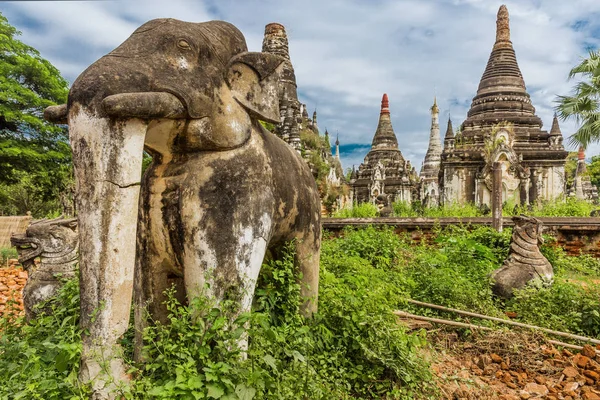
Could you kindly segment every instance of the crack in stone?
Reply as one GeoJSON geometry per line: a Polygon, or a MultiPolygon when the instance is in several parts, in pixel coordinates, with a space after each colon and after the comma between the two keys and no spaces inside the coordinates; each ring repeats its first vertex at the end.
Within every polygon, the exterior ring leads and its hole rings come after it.
{"type": "Polygon", "coordinates": [[[134,182],[129,184],[121,185],[115,182],[109,180],[105,180],[105,182],[107,182],[119,187],[120,188],[125,189],[123,188],[128,188],[134,186],[140,186],[141,184],[141,182],[134,182]]]}

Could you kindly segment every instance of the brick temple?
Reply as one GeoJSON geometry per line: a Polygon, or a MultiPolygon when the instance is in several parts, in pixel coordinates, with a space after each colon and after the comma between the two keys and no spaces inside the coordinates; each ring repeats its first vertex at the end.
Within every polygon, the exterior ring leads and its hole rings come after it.
{"type": "Polygon", "coordinates": [[[441,156],[439,182],[441,203],[460,203],[491,204],[491,166],[493,162],[502,162],[502,189],[503,201],[511,199],[520,204],[532,204],[540,200],[550,200],[565,194],[565,175],[564,168],[567,155],[562,143],[563,139],[556,118],[550,133],[542,129],[542,121],[536,114],[519,67],[510,37],[509,16],[507,8],[503,4],[498,11],[496,39],[486,67],[466,119],[461,125],[458,134],[447,131],[444,142],[445,146],[441,156]]]}
{"type": "Polygon", "coordinates": [[[371,149],[366,156],[363,163],[359,166],[358,170],[353,170],[350,181],[352,201],[356,203],[369,202],[374,202],[378,196],[383,196],[388,203],[398,201],[411,202],[418,199],[418,178],[415,168],[411,166],[410,161],[405,160],[398,145],[398,141],[391,122],[388,95],[383,94],[378,125],[372,141],[371,149]]]}

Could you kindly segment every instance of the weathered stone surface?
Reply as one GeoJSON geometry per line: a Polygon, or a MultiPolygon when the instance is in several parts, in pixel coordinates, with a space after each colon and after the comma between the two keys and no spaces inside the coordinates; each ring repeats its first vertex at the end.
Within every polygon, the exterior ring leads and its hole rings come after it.
{"type": "Polygon", "coordinates": [[[371,149],[357,171],[353,171],[350,182],[352,189],[352,200],[357,203],[369,202],[374,203],[376,198],[381,195],[386,195],[390,204],[396,201],[410,202],[418,197],[418,179],[415,168],[410,165],[410,161],[406,161],[398,147],[398,142],[391,123],[388,97],[385,93],[382,98],[380,116],[376,132],[373,138],[371,149]]]}
{"type": "Polygon", "coordinates": [[[504,298],[512,297],[512,290],[522,288],[527,284],[533,281],[542,284],[546,284],[551,282],[553,278],[553,272],[552,267],[548,261],[539,250],[539,244],[543,243],[542,232],[542,222],[535,218],[520,216],[522,217],[513,217],[514,224],[513,233],[508,257],[505,261],[502,267],[493,272],[491,276],[494,282],[492,289],[495,294],[504,298]]]}
{"type": "Polygon", "coordinates": [[[76,273],[76,266],[78,262],[78,242],[77,223],[76,219],[69,219],[57,218],[57,219],[34,221],[27,229],[25,234],[11,236],[11,244],[16,247],[19,254],[19,262],[27,272],[29,277],[23,291],[23,300],[27,320],[35,317],[39,311],[36,307],[39,303],[47,300],[54,296],[62,286],[65,280],[74,277],[76,273]],[[39,263],[34,262],[39,256],[39,263]]]}
{"type": "Polygon", "coordinates": [[[159,18],[143,25],[119,47],[90,66],[75,81],[69,94],[68,117],[77,185],[81,262],[81,323],[84,332],[80,379],[92,383],[95,398],[113,398],[116,385],[127,377],[117,344],[128,326],[135,272],[136,349],[141,349],[141,331],[147,323],[144,305],[155,320],[166,321],[164,290],[174,285],[181,300],[206,295],[217,303],[225,298],[238,300],[240,313],[250,309],[255,285],[267,248],[277,252],[285,242],[296,240],[296,262],[302,277],[303,312],[309,316],[317,307],[320,236],[320,199],[311,171],[294,148],[261,127],[258,120],[280,123],[280,77],[287,60],[276,54],[247,52],[244,36],[232,25],[218,20],[199,24],[159,18]],[[152,154],[153,161],[141,180],[142,151],[152,154]]]}
{"type": "Polygon", "coordinates": [[[501,6],[498,12],[496,41],[466,119],[461,126],[460,133],[454,137],[446,135],[445,146],[441,159],[441,171],[440,183],[442,191],[441,201],[448,203],[457,202],[461,203],[490,204],[491,192],[489,174],[489,163],[499,161],[505,163],[503,175],[504,199],[516,198],[521,204],[532,204],[542,199],[551,200],[565,193],[564,167],[567,154],[562,144],[562,135],[558,126],[549,133],[542,130],[542,121],[536,114],[522,76],[510,38],[509,18],[506,6],[501,6]],[[498,152],[494,158],[486,159],[486,140],[495,133],[499,124],[504,126],[507,132],[512,132],[512,139],[509,147],[516,157],[498,152]]]}

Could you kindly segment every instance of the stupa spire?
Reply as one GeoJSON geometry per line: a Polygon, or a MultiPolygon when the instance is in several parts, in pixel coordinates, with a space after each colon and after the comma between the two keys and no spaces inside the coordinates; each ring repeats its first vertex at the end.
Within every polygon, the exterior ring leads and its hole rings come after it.
{"type": "Polygon", "coordinates": [[[453,128],[451,117],[449,115],[447,125],[447,129],[445,133],[445,139],[449,139],[454,137],[454,133],[453,128]]]}
{"type": "Polygon", "coordinates": [[[437,100],[435,95],[434,98],[434,102],[431,108],[432,115],[434,113],[439,114],[439,108],[437,104],[437,100]]]}
{"type": "Polygon", "coordinates": [[[463,123],[463,127],[476,126],[491,126],[498,123],[499,114],[504,121],[537,129],[541,128],[542,122],[540,118],[535,115],[535,109],[531,103],[530,97],[526,90],[525,82],[517,62],[516,55],[510,40],[510,34],[508,10],[503,4],[498,11],[497,23],[496,40],[490,55],[484,72],[481,78],[478,89],[467,115],[467,120],[463,123]]]}
{"type": "Polygon", "coordinates": [[[290,60],[289,51],[289,46],[287,34],[283,25],[279,23],[270,23],[265,26],[265,31],[262,46],[262,52],[265,52],[275,54],[285,58],[285,59],[290,60]]]}
{"type": "Polygon", "coordinates": [[[382,98],[381,105],[381,109],[380,114],[390,114],[389,107],[389,102],[388,95],[385,93],[384,93],[382,98]]]}
{"type": "Polygon", "coordinates": [[[372,142],[372,149],[390,149],[388,148],[398,149],[398,142],[391,123],[389,105],[388,95],[384,93],[382,98],[381,105],[380,116],[378,126],[372,142]]]}
{"type": "Polygon", "coordinates": [[[501,5],[497,14],[497,18],[496,25],[497,25],[496,32],[496,44],[504,42],[510,42],[510,34],[509,15],[507,7],[505,5],[501,5]]]}
{"type": "Polygon", "coordinates": [[[438,108],[436,99],[434,96],[434,103],[430,109],[431,113],[431,123],[429,143],[428,149],[421,170],[421,176],[433,176],[437,177],[439,170],[442,150],[439,125],[439,108],[438,108]]]}
{"type": "Polygon", "coordinates": [[[552,126],[550,131],[550,135],[562,135],[559,124],[557,116],[557,115],[555,112],[553,119],[552,126]]]}

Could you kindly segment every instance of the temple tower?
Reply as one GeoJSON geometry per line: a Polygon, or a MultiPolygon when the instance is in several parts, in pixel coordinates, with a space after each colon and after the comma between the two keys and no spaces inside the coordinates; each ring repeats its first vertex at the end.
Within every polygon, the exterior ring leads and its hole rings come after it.
{"type": "Polygon", "coordinates": [[[472,203],[489,205],[491,200],[491,164],[497,161],[503,164],[502,180],[503,200],[513,200],[522,204],[533,203],[543,199],[553,199],[565,193],[564,166],[567,153],[563,148],[561,131],[549,132],[541,130],[543,122],[536,114],[519,67],[510,37],[509,15],[506,6],[502,5],[497,14],[496,39],[476,94],[458,135],[452,141],[448,137],[441,159],[443,194],[442,202],[472,203]]]}
{"type": "Polygon", "coordinates": [[[388,95],[383,94],[378,125],[372,141],[371,149],[358,169],[353,175],[351,182],[353,201],[358,203],[365,202],[374,202],[378,196],[385,196],[389,204],[395,201],[403,201],[410,202],[417,196],[416,188],[418,184],[414,170],[404,158],[398,146],[398,141],[391,122],[388,95]]]}
{"type": "MultiPolygon", "coordinates": [[[[454,145],[454,134],[453,125],[450,116],[448,118],[447,126],[444,138],[444,149],[451,149],[454,145]]],[[[441,161],[441,156],[440,158],[440,163],[441,161]]]]}
{"type": "Polygon", "coordinates": [[[297,150],[300,150],[301,145],[298,125],[298,121],[302,119],[302,108],[297,95],[297,87],[295,73],[289,55],[289,46],[287,34],[284,26],[278,23],[270,23],[265,26],[265,31],[262,46],[262,52],[274,54],[282,57],[286,59],[284,63],[280,78],[279,102],[281,122],[276,127],[275,133],[297,150]]]}
{"type": "Polygon", "coordinates": [[[439,205],[439,174],[442,149],[440,136],[439,119],[439,110],[435,97],[434,102],[431,108],[431,125],[428,149],[420,172],[420,193],[421,199],[426,206],[430,207],[439,205]]]}

